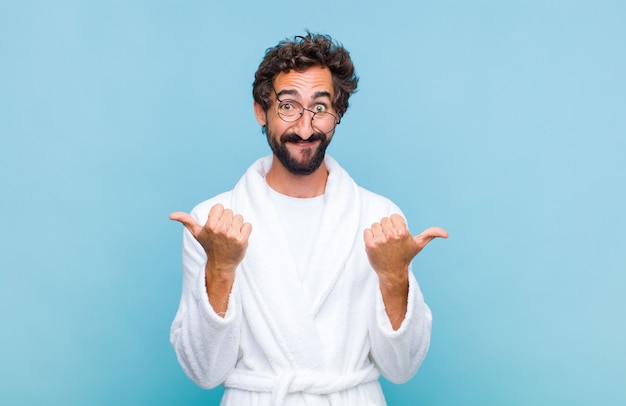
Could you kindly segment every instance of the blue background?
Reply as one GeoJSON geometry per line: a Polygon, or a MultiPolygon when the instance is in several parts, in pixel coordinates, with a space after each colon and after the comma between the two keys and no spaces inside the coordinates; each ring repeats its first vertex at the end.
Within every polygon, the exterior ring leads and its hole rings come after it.
{"type": "Polygon", "coordinates": [[[177,308],[180,291],[180,225],[167,220],[170,211],[191,209],[195,204],[232,186],[254,159],[270,152],[252,113],[251,82],[265,49],[308,29],[331,34],[350,50],[362,82],[329,150],[361,185],[391,198],[403,208],[415,233],[433,224],[446,228],[452,237],[434,242],[414,261],[415,272],[435,316],[431,351],[415,379],[402,386],[383,384],[390,405],[626,405],[626,275],[626,181],[626,2],[617,0],[569,1],[424,1],[346,2],[70,1],[0,1],[0,307],[0,403],[4,405],[63,405],[217,404],[221,392],[198,389],[182,374],[169,343],[169,326],[177,308]]]}

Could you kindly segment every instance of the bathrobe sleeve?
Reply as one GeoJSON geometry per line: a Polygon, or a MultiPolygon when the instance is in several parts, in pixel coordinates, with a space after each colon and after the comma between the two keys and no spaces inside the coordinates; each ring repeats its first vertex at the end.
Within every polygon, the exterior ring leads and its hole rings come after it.
{"type": "MultiPolygon", "coordinates": [[[[238,357],[242,315],[236,279],[230,296],[227,313],[224,318],[217,315],[209,303],[205,285],[205,273],[206,255],[202,247],[185,228],[183,238],[183,278],[181,299],[177,313],[171,327],[170,339],[181,367],[191,380],[201,387],[211,389],[221,384],[234,368],[238,357]]],[[[192,217],[202,218],[192,211],[192,217]]]]}
{"type": "MultiPolygon", "coordinates": [[[[412,271],[412,266],[409,267],[409,288],[406,315],[398,330],[393,330],[385,309],[384,303],[375,272],[367,262],[368,272],[372,280],[373,298],[374,302],[369,322],[370,354],[382,375],[392,383],[404,383],[411,379],[417,371],[425,357],[430,344],[432,317],[430,309],[426,304],[417,281],[412,271]]],[[[364,189],[360,188],[362,207],[362,224],[366,227],[383,217],[396,213],[406,218],[400,208],[388,199],[364,189]]],[[[365,256],[365,247],[361,250],[365,256]]]]}
{"type": "Polygon", "coordinates": [[[405,317],[399,329],[394,331],[385,310],[381,292],[377,288],[376,307],[370,329],[371,349],[372,356],[380,371],[385,378],[394,383],[403,383],[412,378],[417,371],[425,357],[429,347],[432,321],[431,311],[425,302],[418,284],[410,268],[409,271],[409,288],[407,310],[405,317]]]}

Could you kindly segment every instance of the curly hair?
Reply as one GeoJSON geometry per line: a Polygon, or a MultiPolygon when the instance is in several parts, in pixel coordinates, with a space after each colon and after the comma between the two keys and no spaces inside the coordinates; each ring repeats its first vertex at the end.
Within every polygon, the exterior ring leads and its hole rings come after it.
{"type": "Polygon", "coordinates": [[[327,67],[332,75],[335,98],[332,103],[340,118],[347,110],[349,105],[348,100],[351,94],[356,91],[358,81],[353,64],[348,51],[340,44],[327,35],[313,34],[307,31],[305,36],[296,36],[292,39],[286,39],[280,42],[274,47],[266,50],[265,55],[256,72],[253,87],[253,99],[267,111],[273,102],[271,83],[280,72],[288,72],[292,70],[301,71],[313,66],[327,67]]]}

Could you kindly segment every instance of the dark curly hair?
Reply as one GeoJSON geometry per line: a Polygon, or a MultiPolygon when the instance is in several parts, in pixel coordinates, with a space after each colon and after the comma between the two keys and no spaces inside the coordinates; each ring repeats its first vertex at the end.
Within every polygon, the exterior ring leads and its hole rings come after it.
{"type": "Polygon", "coordinates": [[[348,100],[351,94],[356,91],[358,79],[348,51],[340,44],[327,35],[313,34],[308,31],[305,36],[296,36],[292,39],[286,39],[278,43],[275,47],[267,49],[264,57],[255,74],[255,80],[253,84],[253,99],[267,111],[273,102],[271,83],[280,72],[287,72],[291,70],[301,71],[313,66],[327,67],[332,75],[335,96],[333,102],[333,107],[341,118],[347,110],[349,105],[348,100]]]}

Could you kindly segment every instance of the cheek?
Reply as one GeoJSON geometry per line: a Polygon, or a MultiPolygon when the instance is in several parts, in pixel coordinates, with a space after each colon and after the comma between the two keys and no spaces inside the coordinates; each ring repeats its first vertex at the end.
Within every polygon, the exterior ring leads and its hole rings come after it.
{"type": "Polygon", "coordinates": [[[277,117],[268,117],[268,123],[267,121],[268,130],[272,134],[279,137],[284,134],[288,132],[292,125],[292,123],[288,123],[284,121],[277,117]]]}

